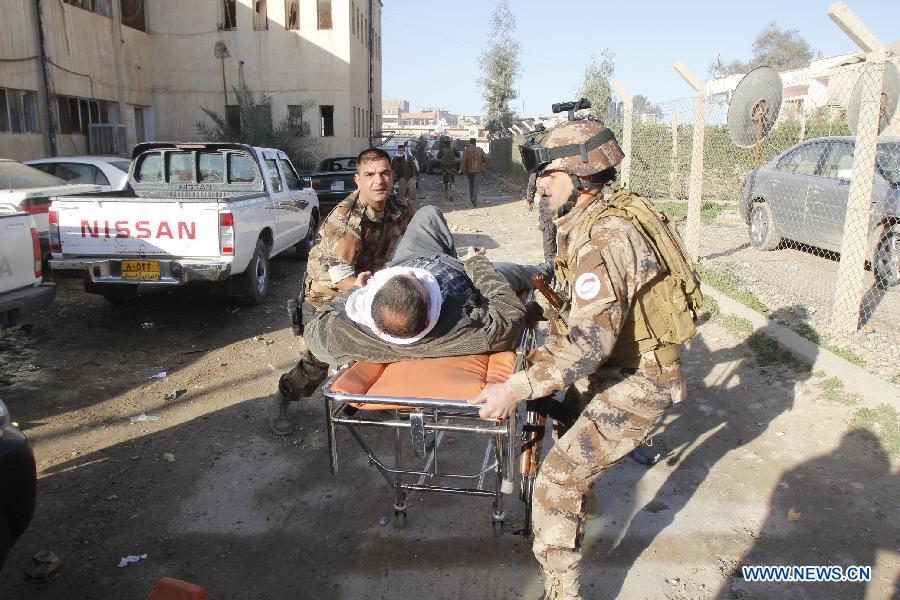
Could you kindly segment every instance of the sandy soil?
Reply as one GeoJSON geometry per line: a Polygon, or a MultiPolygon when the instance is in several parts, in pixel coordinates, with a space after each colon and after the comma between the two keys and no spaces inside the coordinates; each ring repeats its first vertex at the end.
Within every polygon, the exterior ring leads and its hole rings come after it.
{"type": "MultiPolygon", "coordinates": [[[[81,291],[79,282],[62,281],[54,307],[0,341],[0,394],[31,439],[39,462],[38,506],[34,520],[0,573],[0,599],[144,598],[157,578],[169,575],[205,586],[211,598],[538,598],[543,587],[527,541],[511,534],[492,536],[489,500],[415,495],[405,530],[388,526],[392,500],[389,491],[346,434],[339,435],[341,472],[333,478],[324,446],[322,401],[317,396],[292,409],[298,431],[291,438],[276,438],[267,432],[264,398],[273,391],[278,375],[291,366],[297,347],[282,306],[299,289],[304,263],[291,255],[274,259],[273,296],[262,306],[245,308],[202,288],[143,296],[127,307],[114,307],[81,291]],[[34,553],[50,549],[62,559],[61,567],[46,582],[27,579],[34,553]],[[148,558],[122,568],[116,566],[122,556],[146,554],[148,558]],[[132,424],[130,418],[144,413],[160,419],[132,424]],[[187,390],[173,402],[163,399],[169,391],[187,390]],[[165,379],[148,379],[165,370],[165,379]]],[[[826,400],[821,384],[827,375],[778,364],[761,367],[743,338],[711,320],[684,353],[690,395],[667,415],[654,441],[668,458],[650,469],[627,460],[608,471],[596,486],[585,538],[585,591],[588,598],[890,598],[896,593],[900,571],[900,481],[897,465],[871,432],[848,430],[857,405],[826,400]],[[739,564],[857,564],[875,567],[868,584],[749,584],[734,573],[739,564]],[[801,513],[797,521],[787,520],[788,509],[801,513]]],[[[526,214],[521,200],[487,181],[480,206],[472,209],[459,193],[451,204],[438,197],[436,176],[426,178],[421,201],[444,207],[461,249],[474,242],[498,260],[537,261],[541,255],[535,213],[526,214]]],[[[460,435],[443,440],[452,461],[480,460],[484,448],[460,435]]],[[[507,506],[510,530],[523,518],[522,504],[512,495],[507,506]]],[[[371,443],[386,450],[387,440],[370,433],[371,443]]]]}

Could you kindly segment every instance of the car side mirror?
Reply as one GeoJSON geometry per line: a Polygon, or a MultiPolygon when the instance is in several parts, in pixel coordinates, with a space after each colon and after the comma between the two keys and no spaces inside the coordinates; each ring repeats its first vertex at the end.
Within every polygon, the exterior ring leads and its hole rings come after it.
{"type": "Polygon", "coordinates": [[[311,187],[311,176],[301,176],[300,179],[300,185],[301,189],[304,189],[308,187],[311,187]]]}

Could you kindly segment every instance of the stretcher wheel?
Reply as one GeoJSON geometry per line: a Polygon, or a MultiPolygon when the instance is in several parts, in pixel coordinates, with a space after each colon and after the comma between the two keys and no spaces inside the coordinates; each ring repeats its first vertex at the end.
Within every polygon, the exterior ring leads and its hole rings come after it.
{"type": "Polygon", "coordinates": [[[407,515],[406,511],[395,511],[395,515],[394,526],[397,529],[405,529],[406,525],[406,519],[407,515]]]}
{"type": "Polygon", "coordinates": [[[492,520],[492,527],[493,533],[495,537],[502,537],[504,530],[504,520],[492,520]]]}

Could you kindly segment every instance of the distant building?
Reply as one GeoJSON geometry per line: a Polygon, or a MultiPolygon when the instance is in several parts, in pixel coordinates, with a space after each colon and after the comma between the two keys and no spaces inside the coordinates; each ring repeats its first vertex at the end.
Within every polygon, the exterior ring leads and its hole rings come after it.
{"type": "Polygon", "coordinates": [[[401,113],[409,112],[409,102],[405,100],[401,100],[388,98],[382,98],[382,128],[389,130],[395,129],[400,126],[399,119],[401,113]]]}

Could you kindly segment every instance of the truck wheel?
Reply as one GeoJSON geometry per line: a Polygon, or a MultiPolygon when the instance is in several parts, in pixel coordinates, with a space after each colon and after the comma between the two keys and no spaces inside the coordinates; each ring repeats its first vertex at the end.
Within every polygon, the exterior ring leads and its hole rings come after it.
{"type": "Polygon", "coordinates": [[[114,305],[123,305],[129,303],[134,300],[137,295],[137,285],[129,284],[123,284],[119,285],[105,285],[102,294],[107,301],[114,305]]]}
{"type": "Polygon", "coordinates": [[[298,257],[303,258],[308,257],[310,251],[317,241],[318,228],[319,224],[318,214],[315,213],[311,215],[310,220],[309,229],[306,237],[295,245],[298,257]]]}
{"type": "Polygon", "coordinates": [[[269,291],[270,275],[269,254],[268,247],[262,239],[258,239],[254,253],[246,269],[242,275],[244,278],[244,299],[251,304],[262,304],[268,295],[269,291]]]}

